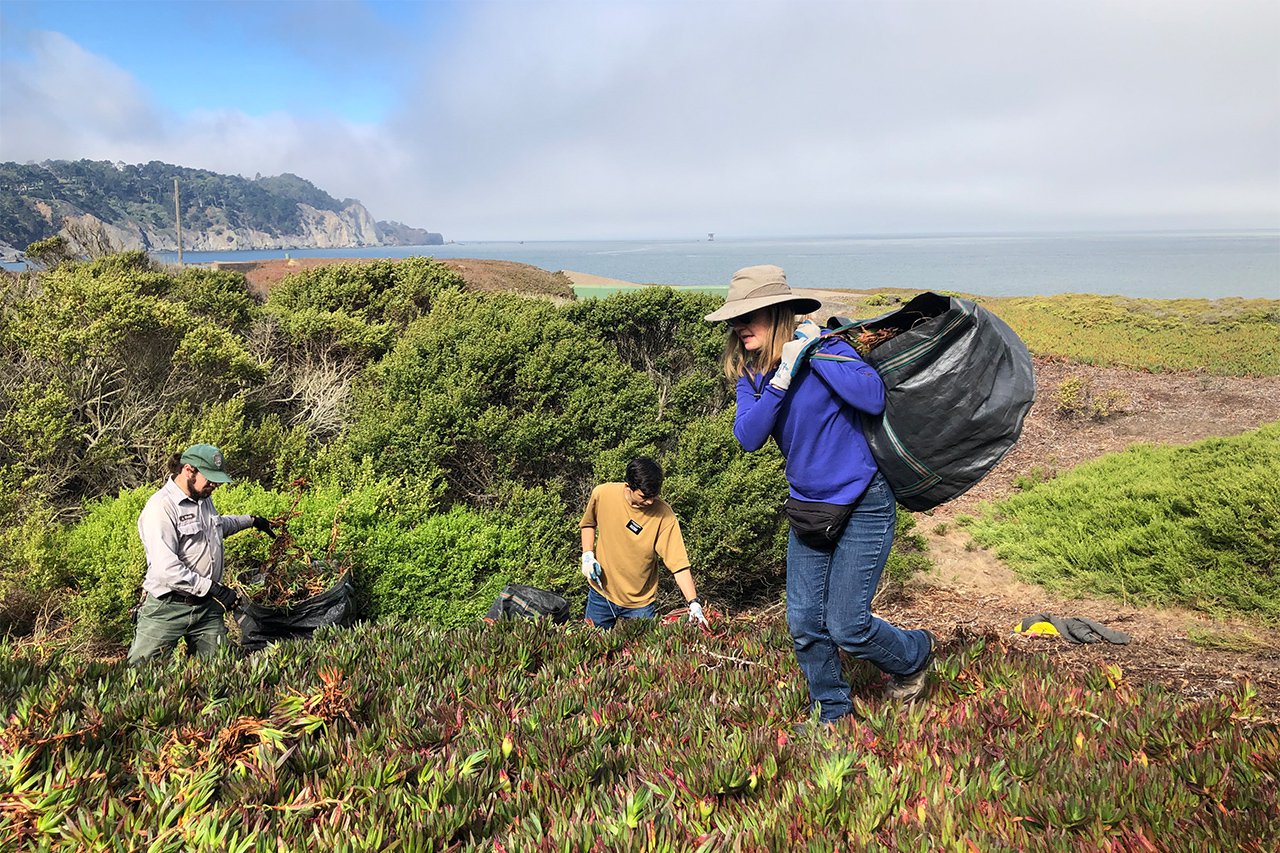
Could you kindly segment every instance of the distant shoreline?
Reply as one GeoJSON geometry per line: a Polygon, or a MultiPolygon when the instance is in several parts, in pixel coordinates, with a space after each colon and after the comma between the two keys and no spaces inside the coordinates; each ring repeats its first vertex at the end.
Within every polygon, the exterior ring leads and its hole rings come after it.
{"type": "MultiPolygon", "coordinates": [[[[1137,298],[1280,299],[1280,231],[1030,235],[1020,234],[931,237],[914,236],[696,241],[622,241],[459,243],[416,247],[199,253],[183,253],[188,263],[308,259],[431,257],[443,261],[471,259],[521,263],[554,273],[562,270],[613,281],[659,283],[673,287],[725,287],[736,269],[763,262],[782,265],[793,288],[828,290],[946,290],[988,297],[1086,293],[1137,298]]],[[[153,253],[162,263],[176,260],[176,253],[153,253]]]]}

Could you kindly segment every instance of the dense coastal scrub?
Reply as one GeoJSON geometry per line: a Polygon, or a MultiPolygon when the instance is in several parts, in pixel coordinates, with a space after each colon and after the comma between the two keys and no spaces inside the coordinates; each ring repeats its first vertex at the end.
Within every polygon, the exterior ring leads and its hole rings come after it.
{"type": "MultiPolygon", "coordinates": [[[[146,567],[134,527],[140,506],[159,482],[167,455],[199,440],[222,447],[238,482],[215,496],[220,511],[278,517],[300,491],[299,516],[289,522],[298,544],[316,554],[335,549],[352,568],[362,614],[460,625],[475,621],[508,581],[561,590],[577,601],[584,594],[577,570],[577,519],[593,484],[620,477],[629,458],[644,453],[662,458],[671,479],[666,493],[682,518],[701,593],[725,607],[774,600],[781,587],[785,528],[776,509],[786,489],[780,456],[772,449],[748,457],[733,440],[731,391],[717,371],[723,331],[703,322],[715,298],[658,288],[566,305],[507,293],[473,292],[452,269],[424,258],[308,269],[274,287],[264,305],[251,297],[237,272],[162,268],[133,251],[87,263],[65,262],[45,274],[5,276],[0,348],[5,368],[0,398],[0,632],[22,637],[42,619],[101,651],[117,650],[130,634],[126,618],[146,567]]],[[[903,512],[888,575],[899,580],[927,563],[912,517],[903,512]]],[[[266,540],[249,533],[228,541],[230,577],[265,558],[266,540]]]]}
{"type": "Polygon", "coordinates": [[[1063,593],[1104,595],[1134,603],[1183,606],[1216,614],[1243,613],[1280,621],[1280,454],[1280,424],[1270,424],[1246,434],[1178,447],[1133,446],[1127,451],[1090,462],[1039,484],[1025,483],[1026,490],[990,507],[969,526],[977,542],[992,549],[1024,578],[1063,593]]]}
{"type": "Polygon", "coordinates": [[[0,732],[0,838],[7,845],[53,850],[144,849],[156,851],[403,850],[518,851],[661,850],[1155,850],[1274,850],[1280,841],[1276,815],[1280,740],[1261,718],[1249,687],[1188,707],[1158,688],[1133,686],[1115,664],[1072,675],[991,638],[971,637],[943,649],[930,701],[906,708],[882,700],[880,677],[858,666],[849,671],[856,695],[853,714],[831,730],[794,731],[795,710],[803,701],[784,621],[775,615],[716,623],[712,634],[684,625],[634,624],[610,632],[524,621],[450,630],[387,624],[321,633],[310,643],[288,642],[244,660],[176,660],[128,673],[118,666],[0,646],[0,702],[13,711],[0,732]]]}

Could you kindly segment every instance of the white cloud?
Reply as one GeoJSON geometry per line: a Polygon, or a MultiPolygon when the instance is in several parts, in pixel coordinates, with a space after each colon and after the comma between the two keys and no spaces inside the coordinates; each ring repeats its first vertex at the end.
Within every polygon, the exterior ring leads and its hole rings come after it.
{"type": "Polygon", "coordinates": [[[234,113],[162,115],[148,105],[135,80],[80,50],[79,71],[55,69],[49,56],[5,69],[3,156],[12,159],[60,156],[134,160],[159,159],[244,174],[295,171],[337,196],[358,196],[378,218],[396,218],[461,239],[822,233],[952,229],[1280,225],[1280,8],[1270,2],[1013,2],[774,2],[492,2],[469,4],[450,30],[405,59],[403,106],[383,127],[279,115],[258,119],[234,113]],[[71,94],[77,72],[103,81],[95,95],[112,108],[79,109],[89,97],[71,94]],[[23,131],[11,134],[11,101],[30,117],[23,131]],[[62,73],[65,88],[35,90],[34,79],[62,73]]]}
{"type": "Polygon", "coordinates": [[[395,141],[373,126],[280,113],[253,117],[240,112],[196,110],[183,116],[158,107],[135,78],[102,57],[95,56],[59,33],[36,33],[31,36],[32,58],[27,63],[7,62],[0,71],[2,90],[0,97],[0,159],[23,162],[53,159],[88,159],[142,163],[154,160],[239,175],[297,173],[335,196],[368,199],[368,191],[392,185],[402,159],[395,141]]]}

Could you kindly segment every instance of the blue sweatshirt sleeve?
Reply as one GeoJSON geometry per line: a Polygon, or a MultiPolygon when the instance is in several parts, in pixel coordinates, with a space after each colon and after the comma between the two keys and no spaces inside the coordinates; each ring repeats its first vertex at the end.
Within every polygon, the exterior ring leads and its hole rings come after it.
{"type": "Polygon", "coordinates": [[[757,400],[750,380],[746,376],[739,378],[736,388],[737,405],[733,432],[741,446],[748,452],[758,450],[764,445],[774,428],[786,392],[778,389],[768,383],[771,374],[766,374],[762,379],[763,391],[757,400]]]}
{"type": "Polygon", "coordinates": [[[873,415],[880,415],[885,409],[885,387],[879,374],[858,355],[851,345],[841,339],[832,339],[810,361],[810,368],[842,402],[858,411],[873,415]]]}

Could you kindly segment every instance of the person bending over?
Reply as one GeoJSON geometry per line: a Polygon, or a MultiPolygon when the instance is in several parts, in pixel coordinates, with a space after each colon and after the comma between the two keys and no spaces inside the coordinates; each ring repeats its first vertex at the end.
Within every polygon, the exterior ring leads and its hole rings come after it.
{"type": "Polygon", "coordinates": [[[659,558],[669,570],[688,603],[690,620],[707,625],[677,518],[669,505],[659,497],[664,475],[659,463],[648,457],[637,457],[627,465],[624,482],[600,484],[593,490],[581,521],[582,572],[589,585],[585,619],[598,628],[611,629],[618,619],[652,618],[655,614],[659,558]]]}

